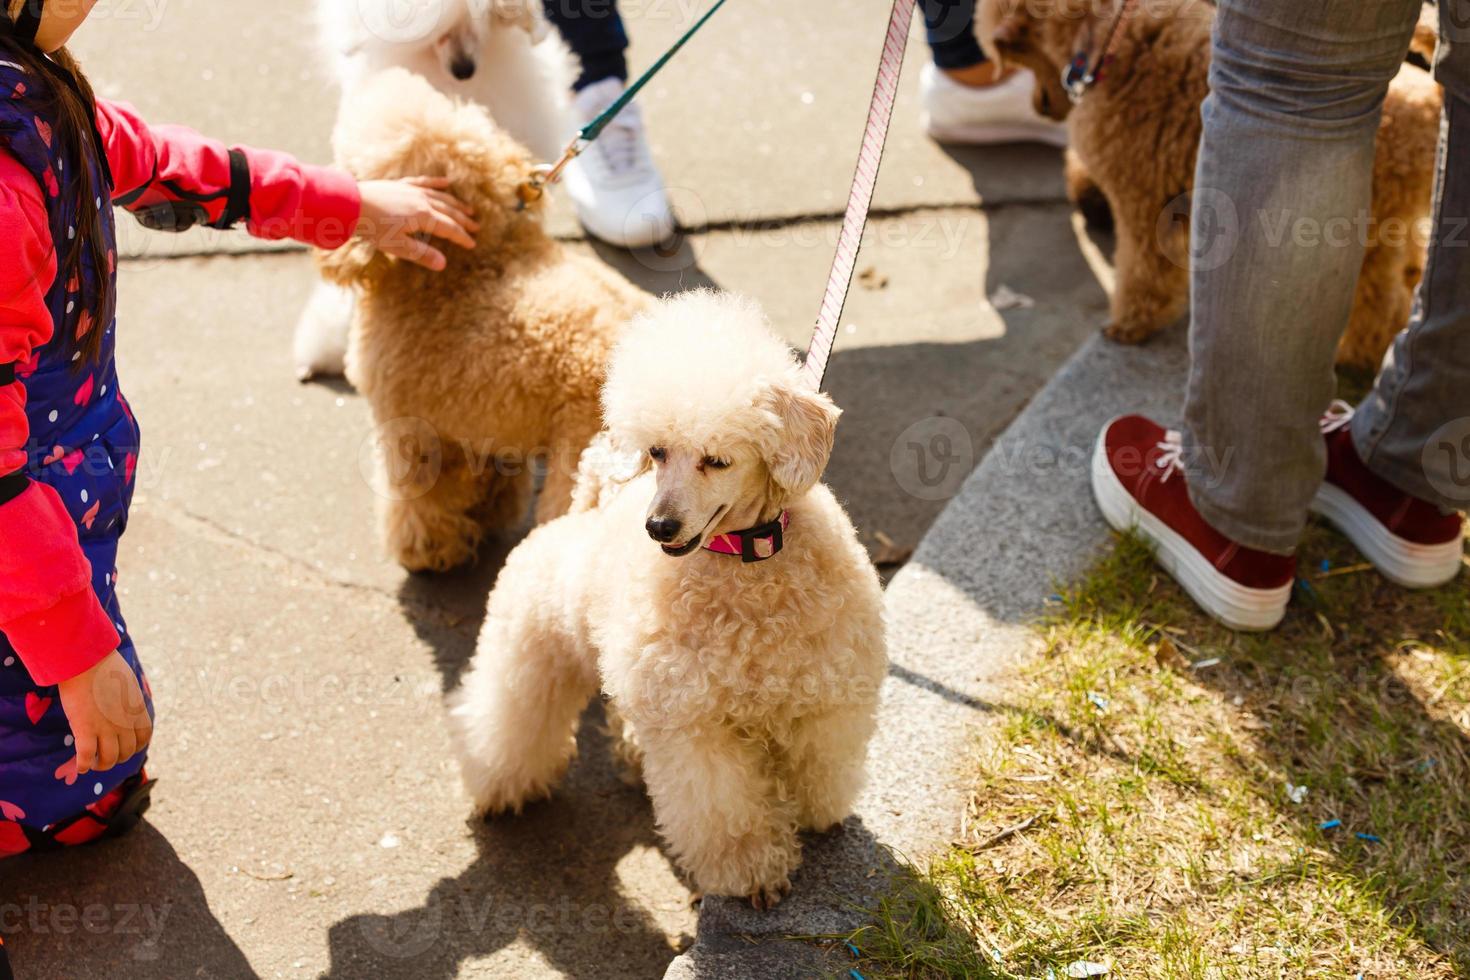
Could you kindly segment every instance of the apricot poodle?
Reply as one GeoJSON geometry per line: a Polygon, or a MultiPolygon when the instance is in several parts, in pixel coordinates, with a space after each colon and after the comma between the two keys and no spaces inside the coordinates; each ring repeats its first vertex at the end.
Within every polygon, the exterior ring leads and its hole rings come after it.
{"type": "MultiPolygon", "coordinates": [[[[1041,5],[1021,0],[982,0],[978,19],[981,41],[997,59],[1029,68],[1037,78],[1034,99],[1038,113],[1070,123],[1071,146],[1067,161],[1068,194],[1091,219],[1098,215],[1097,191],[1106,199],[1116,233],[1116,283],[1107,335],[1121,342],[1139,343],[1184,315],[1188,299],[1188,207],[1201,131],[1200,107],[1207,93],[1214,5],[1206,0],[1162,0],[1136,5],[1124,20],[1103,78],[1074,107],[1062,83],[1062,72],[1079,52],[1092,55],[1113,22],[1121,0],[1059,0],[1041,5]]],[[[1429,73],[1407,63],[1391,84],[1380,129],[1373,181],[1372,223],[1350,323],[1339,348],[1339,364],[1375,368],[1393,338],[1407,323],[1425,260],[1442,95],[1429,73]]],[[[1415,36],[1415,51],[1421,53],[1434,29],[1426,23],[1415,36]]]]}
{"type": "Polygon", "coordinates": [[[543,229],[543,200],[522,209],[516,190],[534,168],[530,154],[495,125],[482,107],[452,100],[407,70],[389,69],[368,81],[344,108],[335,137],[338,160],[360,179],[423,175],[451,177],[453,193],[472,207],[481,227],[475,250],[447,249],[448,267],[437,273],[383,255],[359,239],[321,257],[321,271],[329,280],[361,290],[348,348],[347,376],[370,402],[378,436],[376,466],[382,535],[396,560],[410,570],[443,570],[470,560],[484,531],[518,526],[528,508],[536,463],[547,469],[534,516],[543,522],[567,510],[580,454],[600,428],[598,397],[609,353],[621,326],[652,300],[598,261],[569,252],[543,229]]]}

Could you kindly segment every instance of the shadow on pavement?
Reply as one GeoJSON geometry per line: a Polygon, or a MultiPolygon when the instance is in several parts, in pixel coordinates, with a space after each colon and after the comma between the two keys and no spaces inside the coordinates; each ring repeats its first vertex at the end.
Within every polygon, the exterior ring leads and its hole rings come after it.
{"type": "Polygon", "coordinates": [[[0,903],[0,931],[5,937],[16,976],[22,980],[67,977],[212,977],[249,978],[257,976],[238,947],[211,911],[198,878],[161,833],[145,821],[121,839],[39,856],[8,859],[0,868],[5,894],[0,903]],[[44,876],[33,873],[39,862],[46,862],[44,876]]]}
{"type": "Polygon", "coordinates": [[[1009,194],[1007,184],[1012,181],[1017,173],[1059,170],[1062,154],[1060,150],[1037,143],[1016,143],[987,146],[972,146],[940,143],[941,150],[969,173],[983,205],[988,207],[1000,203],[1047,203],[1055,199],[1019,201],[1009,194]]]}
{"type": "Polygon", "coordinates": [[[702,903],[698,942],[686,959],[691,969],[675,977],[764,976],[844,976],[850,965],[850,953],[837,938],[851,933],[867,920],[866,910],[884,893],[891,879],[902,870],[898,860],[869,830],[860,817],[852,817],[836,832],[803,835],[803,863],[793,878],[793,893],[772,912],[757,912],[746,901],[732,898],[709,898],[702,903]]]}
{"type": "Polygon", "coordinates": [[[620,881],[619,864],[640,850],[659,848],[650,807],[641,788],[624,785],[613,771],[600,705],[586,714],[579,737],[579,757],[553,799],[532,805],[520,815],[473,822],[479,858],[456,877],[441,879],[418,906],[394,913],[357,915],[334,924],[329,932],[330,968],[326,977],[422,980],[457,977],[463,963],[523,940],[533,955],[568,977],[658,977],[677,953],[645,905],[631,901],[620,881]]]}
{"type": "Polygon", "coordinates": [[[721,285],[700,268],[688,234],[680,230],[675,239],[666,245],[630,251],[612,246],[593,238],[588,238],[588,244],[600,259],[635,285],[654,296],[661,296],[706,288],[719,289],[721,285]]]}

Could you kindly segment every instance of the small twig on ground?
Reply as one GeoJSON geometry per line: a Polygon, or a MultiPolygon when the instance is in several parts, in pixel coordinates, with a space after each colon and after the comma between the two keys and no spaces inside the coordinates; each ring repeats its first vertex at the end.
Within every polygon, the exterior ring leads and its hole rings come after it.
{"type": "Polygon", "coordinates": [[[1354,574],[1370,570],[1374,567],[1371,563],[1364,562],[1356,564],[1333,568],[1321,573],[1317,576],[1320,580],[1343,575],[1354,574]]]}
{"type": "Polygon", "coordinates": [[[265,874],[255,872],[241,867],[240,872],[256,880],[269,882],[274,881],[281,881],[288,880],[294,877],[294,873],[289,871],[265,874]]]}
{"type": "Polygon", "coordinates": [[[959,842],[955,845],[973,854],[992,848],[1016,835],[1028,830],[1040,820],[1044,819],[1050,815],[1049,811],[1044,811],[1033,815],[1025,820],[1004,829],[984,841],[971,844],[959,842]]]}

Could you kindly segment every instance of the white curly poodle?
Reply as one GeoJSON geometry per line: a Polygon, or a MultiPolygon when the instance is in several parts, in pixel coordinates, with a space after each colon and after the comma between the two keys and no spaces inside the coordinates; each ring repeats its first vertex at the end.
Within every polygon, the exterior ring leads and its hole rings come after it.
{"type": "Polygon", "coordinates": [[[880,583],[846,513],[820,480],[831,450],[838,411],[827,396],[804,387],[796,360],[752,303],[728,295],[702,291],[663,301],[635,320],[615,351],[603,397],[607,433],[583,456],[577,510],[537,529],[513,552],[499,576],[472,665],[450,709],[465,784],[480,812],[513,811],[549,793],[573,757],[578,716],[601,687],[636,744],[658,824],[676,858],[706,893],[748,896],[759,909],[773,906],[790,888],[789,876],[799,863],[799,830],[827,830],[847,817],[861,785],[886,656],[880,583]],[[637,452],[621,477],[614,457],[637,452]]]}

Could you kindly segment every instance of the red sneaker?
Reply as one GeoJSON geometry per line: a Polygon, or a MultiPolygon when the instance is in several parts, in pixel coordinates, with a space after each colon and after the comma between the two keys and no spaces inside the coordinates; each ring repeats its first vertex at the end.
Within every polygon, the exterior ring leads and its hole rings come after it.
{"type": "Polygon", "coordinates": [[[1369,470],[1358,455],[1349,430],[1353,408],[1337,401],[1321,422],[1328,448],[1328,468],[1326,479],[1313,502],[1312,510],[1339,529],[1387,579],[1407,588],[1433,588],[1453,580],[1464,563],[1462,517],[1458,514],[1444,515],[1437,506],[1403,492],[1369,470]]]}
{"type": "Polygon", "coordinates": [[[1101,432],[1093,459],[1092,480],[1094,495],[1109,524],[1119,531],[1134,529],[1155,545],[1155,559],[1209,615],[1234,630],[1261,631],[1274,629],[1285,615],[1295,578],[1296,558],[1249,549],[1232,541],[1205,523],[1189,498],[1181,461],[1182,449],[1179,433],[1170,431],[1141,416],[1128,416],[1112,420],[1101,432]]]}

